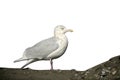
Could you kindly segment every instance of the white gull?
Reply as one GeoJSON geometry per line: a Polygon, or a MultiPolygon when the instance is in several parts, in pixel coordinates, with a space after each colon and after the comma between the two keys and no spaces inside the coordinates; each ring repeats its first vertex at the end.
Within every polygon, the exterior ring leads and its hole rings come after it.
{"type": "Polygon", "coordinates": [[[73,30],[71,29],[65,29],[67,28],[62,25],[59,25],[55,27],[54,32],[54,36],[47,39],[41,41],[33,46],[28,48],[24,51],[23,56],[19,59],[18,59],[13,62],[25,61],[23,60],[28,60],[26,64],[21,67],[22,69],[31,63],[41,60],[50,60],[51,68],[52,71],[53,69],[53,62],[52,60],[57,58],[63,55],[65,52],[67,48],[68,44],[68,40],[65,34],[67,32],[73,32],[73,30]]]}

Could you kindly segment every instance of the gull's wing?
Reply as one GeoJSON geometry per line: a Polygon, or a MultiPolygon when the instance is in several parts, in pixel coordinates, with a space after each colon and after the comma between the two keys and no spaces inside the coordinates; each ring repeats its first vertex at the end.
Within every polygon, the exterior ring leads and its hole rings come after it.
{"type": "Polygon", "coordinates": [[[40,42],[31,47],[26,49],[24,53],[24,55],[27,56],[25,57],[29,59],[33,58],[44,59],[46,57],[51,53],[57,49],[58,49],[59,46],[55,37],[51,37],[51,38],[44,40],[43,40],[40,42]]]}

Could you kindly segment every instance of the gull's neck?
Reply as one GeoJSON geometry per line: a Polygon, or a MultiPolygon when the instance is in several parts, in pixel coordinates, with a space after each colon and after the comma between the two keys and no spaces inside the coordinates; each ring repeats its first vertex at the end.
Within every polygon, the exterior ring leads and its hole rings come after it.
{"type": "Polygon", "coordinates": [[[65,34],[63,33],[55,33],[54,36],[58,39],[66,39],[67,38],[65,34]]]}

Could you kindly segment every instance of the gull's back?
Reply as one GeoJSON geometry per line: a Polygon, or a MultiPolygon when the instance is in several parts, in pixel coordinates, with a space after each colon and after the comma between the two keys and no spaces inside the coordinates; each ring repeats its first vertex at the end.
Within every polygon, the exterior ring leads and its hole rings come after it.
{"type": "Polygon", "coordinates": [[[59,46],[57,42],[56,38],[52,37],[50,38],[49,38],[45,40],[43,40],[33,46],[26,49],[24,53],[24,55],[27,59],[31,59],[35,58],[40,59],[44,59],[51,53],[57,49],[58,49],[59,46]]]}

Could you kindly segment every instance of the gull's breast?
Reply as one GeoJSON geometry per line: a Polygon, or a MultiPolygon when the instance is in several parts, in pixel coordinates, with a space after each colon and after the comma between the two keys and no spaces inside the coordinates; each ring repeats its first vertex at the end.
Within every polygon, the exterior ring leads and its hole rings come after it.
{"type": "Polygon", "coordinates": [[[59,46],[59,48],[58,49],[54,51],[46,57],[48,58],[46,59],[52,59],[50,58],[54,59],[57,58],[61,56],[65,53],[66,50],[68,45],[68,41],[66,37],[65,38],[59,39],[57,42],[59,46]]]}

